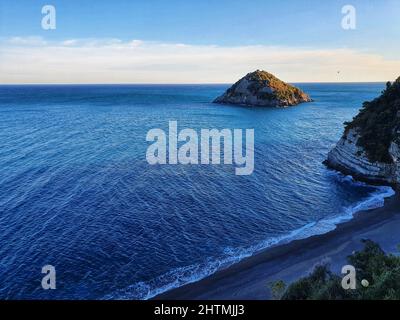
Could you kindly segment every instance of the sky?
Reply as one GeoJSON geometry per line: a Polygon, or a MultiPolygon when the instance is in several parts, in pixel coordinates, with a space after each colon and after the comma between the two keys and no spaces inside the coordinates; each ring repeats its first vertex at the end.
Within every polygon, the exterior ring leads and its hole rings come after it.
{"type": "Polygon", "coordinates": [[[327,1],[305,0],[216,0],[95,0],[0,0],[0,84],[17,83],[232,83],[245,74],[256,69],[264,69],[289,82],[353,82],[390,81],[400,76],[400,25],[397,20],[400,15],[400,0],[331,0],[327,1]],[[42,9],[43,5],[52,5],[56,10],[56,29],[44,30],[42,26],[42,9]],[[356,29],[346,30],[342,28],[342,7],[351,4],[356,10],[356,29]]]}

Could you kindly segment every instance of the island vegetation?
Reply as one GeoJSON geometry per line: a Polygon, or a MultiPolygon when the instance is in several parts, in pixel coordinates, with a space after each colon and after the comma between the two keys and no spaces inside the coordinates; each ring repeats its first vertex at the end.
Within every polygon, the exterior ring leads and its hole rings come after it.
{"type": "Polygon", "coordinates": [[[214,100],[214,103],[231,104],[235,104],[251,106],[286,107],[293,106],[304,102],[308,102],[312,101],[310,97],[300,89],[281,80],[268,72],[260,70],[255,70],[257,71],[249,73],[233,85],[221,96],[214,100]]]}

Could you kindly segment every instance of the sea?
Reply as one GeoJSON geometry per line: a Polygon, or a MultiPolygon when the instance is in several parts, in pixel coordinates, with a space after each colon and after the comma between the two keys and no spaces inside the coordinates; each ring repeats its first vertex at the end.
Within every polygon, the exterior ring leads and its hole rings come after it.
{"type": "Polygon", "coordinates": [[[356,212],[382,206],[385,198],[395,194],[390,187],[378,187],[365,184],[326,168],[322,163],[343,133],[343,122],[353,119],[364,102],[377,97],[385,87],[385,83],[348,83],[344,84],[302,83],[297,85],[313,98],[314,102],[283,109],[212,104],[213,99],[229,88],[228,84],[210,85],[0,85],[0,299],[148,299],[172,289],[201,279],[270,247],[333,230],[338,223],[350,220],[356,212]],[[169,121],[177,121],[178,129],[254,129],[254,173],[246,176],[235,175],[234,166],[228,164],[150,165],[146,159],[146,151],[150,144],[145,138],[150,129],[159,128],[168,131],[169,121]],[[45,290],[42,286],[46,272],[43,267],[51,265],[56,273],[56,289],[45,290]]]}

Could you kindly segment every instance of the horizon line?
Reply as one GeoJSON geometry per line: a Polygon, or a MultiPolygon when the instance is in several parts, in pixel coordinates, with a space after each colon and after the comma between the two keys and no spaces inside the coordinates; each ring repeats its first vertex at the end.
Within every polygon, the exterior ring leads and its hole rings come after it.
{"type": "MultiPolygon", "coordinates": [[[[30,85],[34,86],[46,85],[50,86],[52,85],[56,86],[65,85],[231,85],[237,82],[238,81],[226,83],[223,82],[195,83],[186,82],[188,83],[152,83],[148,82],[138,83],[134,82],[128,83],[117,83],[119,82],[113,83],[0,83],[0,86],[26,86],[30,85]]],[[[341,81],[343,82],[337,81],[299,81],[301,82],[294,81],[290,81],[285,83],[292,84],[368,84],[381,83],[394,82],[390,80],[378,80],[376,81],[341,81]]]]}

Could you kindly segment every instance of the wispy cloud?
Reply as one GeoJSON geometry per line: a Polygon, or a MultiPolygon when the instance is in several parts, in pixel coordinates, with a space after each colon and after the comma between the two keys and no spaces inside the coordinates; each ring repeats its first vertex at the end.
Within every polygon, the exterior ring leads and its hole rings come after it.
{"type": "Polygon", "coordinates": [[[116,39],[68,39],[54,43],[38,37],[20,38],[21,37],[0,40],[0,83],[231,83],[244,74],[255,69],[265,69],[290,82],[343,81],[381,81],[392,80],[400,76],[400,60],[388,60],[377,54],[349,49],[323,49],[265,46],[243,46],[227,47],[208,45],[192,45],[173,43],[148,42],[139,40],[123,41],[116,39]]]}
{"type": "Polygon", "coordinates": [[[43,46],[47,44],[47,43],[43,38],[34,36],[30,36],[32,37],[12,37],[8,39],[2,41],[3,46],[4,45],[19,46],[43,46]]]}

